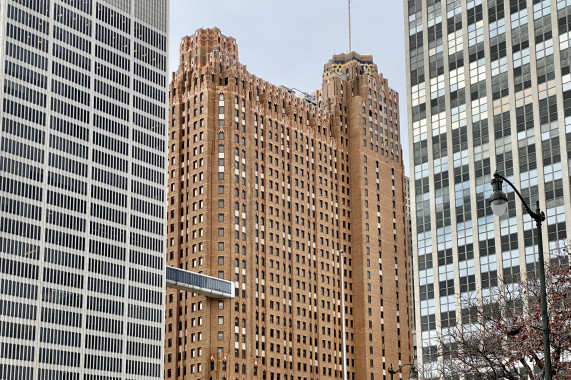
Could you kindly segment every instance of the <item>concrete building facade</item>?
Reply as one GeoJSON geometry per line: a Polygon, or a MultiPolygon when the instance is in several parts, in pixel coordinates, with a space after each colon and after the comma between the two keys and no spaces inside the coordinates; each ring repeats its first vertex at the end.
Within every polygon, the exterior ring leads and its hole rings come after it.
{"type": "Polygon", "coordinates": [[[181,40],[179,68],[173,75],[170,87],[168,230],[167,255],[168,265],[234,281],[235,299],[217,300],[173,290],[167,292],[165,379],[385,379],[388,366],[411,362],[408,268],[403,167],[398,114],[398,94],[389,88],[387,79],[378,73],[372,57],[355,54],[337,55],[324,67],[322,90],[299,97],[290,89],[273,85],[252,74],[239,62],[237,41],[216,29],[201,29],[181,40]]]}
{"type": "Polygon", "coordinates": [[[164,374],[165,219],[166,191],[166,139],[168,0],[5,0],[0,2],[0,76],[3,86],[0,96],[2,106],[0,140],[0,379],[161,379],[164,374]]]}
{"type": "Polygon", "coordinates": [[[544,249],[554,262],[569,260],[555,253],[554,248],[564,245],[571,231],[566,222],[571,216],[570,168],[571,164],[571,88],[570,59],[571,3],[567,0],[486,0],[462,1],[404,0],[407,69],[412,218],[412,238],[415,272],[417,344],[425,378],[437,378],[438,351],[437,337],[440,332],[459,324],[469,327],[474,322],[475,312],[461,307],[461,298],[475,296],[486,297],[496,291],[499,282],[508,283],[516,281],[527,272],[535,270],[537,255],[535,226],[512,191],[506,187],[509,198],[509,212],[501,218],[494,217],[487,201],[491,193],[491,177],[497,169],[519,188],[529,205],[538,200],[547,217],[544,229],[544,249]]]}

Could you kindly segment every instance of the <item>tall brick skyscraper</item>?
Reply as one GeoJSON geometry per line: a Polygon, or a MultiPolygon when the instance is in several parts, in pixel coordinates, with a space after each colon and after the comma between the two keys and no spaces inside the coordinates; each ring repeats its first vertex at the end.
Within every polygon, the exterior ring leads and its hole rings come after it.
{"type": "Polygon", "coordinates": [[[342,379],[345,358],[347,379],[384,379],[389,366],[411,361],[407,246],[403,182],[404,178],[398,116],[398,94],[391,90],[369,55],[337,55],[325,65],[322,90],[300,98],[287,88],[275,86],[249,73],[239,61],[236,40],[221,34],[218,29],[201,29],[181,41],[180,64],[170,86],[168,256],[171,265],[235,281],[235,299],[220,301],[174,291],[167,292],[166,317],[166,379],[342,379]]]}

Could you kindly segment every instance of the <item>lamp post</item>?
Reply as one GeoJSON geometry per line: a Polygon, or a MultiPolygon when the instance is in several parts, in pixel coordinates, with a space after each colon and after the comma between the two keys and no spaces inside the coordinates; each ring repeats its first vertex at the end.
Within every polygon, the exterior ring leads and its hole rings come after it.
{"type": "Polygon", "coordinates": [[[541,226],[543,221],[545,221],[545,216],[544,212],[540,210],[539,203],[539,199],[536,203],[536,208],[534,212],[525,201],[520,193],[510,181],[496,172],[491,182],[492,186],[493,192],[489,200],[493,213],[498,216],[502,216],[507,211],[508,203],[507,195],[502,190],[503,180],[510,185],[510,186],[518,196],[523,204],[528,214],[535,220],[537,229],[538,239],[539,279],[540,277],[540,295],[542,318],[542,324],[544,352],[544,378],[547,380],[552,380],[552,372],[549,337],[549,324],[547,304],[546,285],[543,248],[542,231],[541,226]]]}
{"type": "Polygon", "coordinates": [[[345,315],[345,303],[344,280],[344,265],[343,256],[344,250],[339,250],[339,256],[338,258],[340,262],[341,280],[341,298],[342,320],[342,331],[343,335],[342,339],[343,349],[343,380],[347,380],[347,371],[346,364],[347,366],[346,351],[346,338],[345,315]]]}
{"type": "Polygon", "coordinates": [[[409,366],[411,367],[409,377],[409,379],[417,379],[417,373],[416,368],[415,368],[413,363],[407,363],[399,366],[397,370],[393,369],[392,362],[389,368],[388,367],[388,372],[389,372],[391,376],[391,380],[393,380],[393,375],[396,374],[402,370],[405,366],[409,366]]]}

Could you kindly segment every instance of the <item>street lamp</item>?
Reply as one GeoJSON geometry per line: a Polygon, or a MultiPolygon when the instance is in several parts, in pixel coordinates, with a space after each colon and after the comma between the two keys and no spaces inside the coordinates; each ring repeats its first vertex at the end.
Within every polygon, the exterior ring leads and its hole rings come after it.
{"type": "Polygon", "coordinates": [[[552,372],[549,337],[549,323],[547,306],[546,285],[543,248],[542,233],[541,225],[545,218],[544,212],[540,210],[539,203],[539,199],[536,203],[536,209],[534,212],[525,201],[520,193],[510,181],[496,172],[491,182],[492,186],[493,192],[489,200],[493,213],[498,216],[502,216],[507,211],[508,203],[508,199],[506,195],[502,190],[503,181],[509,184],[514,191],[518,196],[523,204],[528,214],[535,220],[537,229],[538,241],[539,274],[540,282],[540,295],[542,315],[542,324],[544,352],[544,362],[545,380],[552,380],[552,372]]]}
{"type": "Polygon", "coordinates": [[[388,372],[389,372],[391,376],[391,380],[393,380],[393,375],[398,373],[399,372],[406,366],[410,366],[411,368],[410,370],[409,379],[417,379],[418,377],[416,369],[413,363],[407,363],[399,366],[398,369],[394,370],[392,364],[392,362],[389,368],[388,367],[388,372]]]}

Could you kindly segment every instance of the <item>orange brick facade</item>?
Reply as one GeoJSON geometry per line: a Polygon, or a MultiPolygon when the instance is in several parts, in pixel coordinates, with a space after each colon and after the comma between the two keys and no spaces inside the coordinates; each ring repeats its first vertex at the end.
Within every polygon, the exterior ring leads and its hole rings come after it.
{"type": "Polygon", "coordinates": [[[235,299],[221,301],[168,289],[166,304],[165,379],[265,379],[270,380],[343,379],[343,333],[345,329],[347,379],[386,379],[388,366],[411,362],[408,268],[403,165],[399,131],[398,96],[379,73],[370,56],[336,55],[324,68],[322,89],[300,99],[288,88],[275,86],[253,75],[238,60],[238,48],[235,39],[222,35],[218,29],[201,29],[181,41],[180,64],[170,86],[169,198],[167,256],[169,265],[235,281],[235,299]],[[343,261],[345,322],[342,315],[341,257],[343,261]]]}

